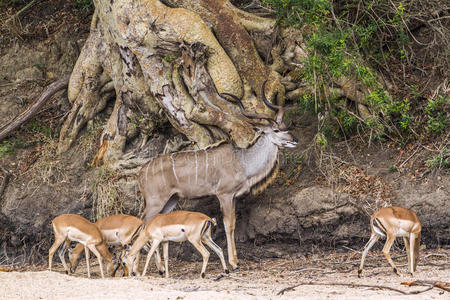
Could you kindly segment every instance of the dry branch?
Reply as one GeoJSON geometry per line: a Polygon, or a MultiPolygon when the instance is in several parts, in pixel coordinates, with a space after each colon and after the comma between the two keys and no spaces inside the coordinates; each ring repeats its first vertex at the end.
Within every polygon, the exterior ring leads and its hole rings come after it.
{"type": "Polygon", "coordinates": [[[46,87],[37,100],[32,104],[24,111],[12,120],[5,125],[0,128],[0,140],[4,139],[22,125],[32,118],[47,101],[57,92],[63,89],[67,88],[69,80],[70,74],[67,74],[62,78],[46,87]]]}
{"type": "Polygon", "coordinates": [[[220,273],[222,274],[220,274],[215,278],[211,280],[216,281],[218,281],[223,278],[226,277],[226,278],[230,278],[235,280],[240,281],[247,283],[250,283],[248,282],[250,281],[246,280],[236,277],[232,276],[228,274],[220,273]]]}
{"type": "Polygon", "coordinates": [[[387,286],[377,285],[358,284],[346,283],[339,283],[333,282],[329,283],[307,282],[303,282],[305,283],[301,283],[288,287],[287,287],[278,292],[277,295],[283,295],[285,292],[293,290],[297,287],[304,285],[308,285],[329,286],[338,286],[357,287],[372,288],[381,289],[385,289],[394,291],[400,293],[404,295],[413,295],[422,293],[431,290],[435,286],[428,286],[426,289],[422,290],[407,292],[387,286]]]}
{"type": "Polygon", "coordinates": [[[41,0],[33,0],[33,1],[29,3],[24,7],[21,9],[15,14],[8,19],[5,23],[7,24],[15,19],[20,17],[20,15],[26,11],[31,8],[37,3],[41,0]]]}
{"type": "Polygon", "coordinates": [[[450,292],[450,283],[446,282],[438,281],[416,280],[418,281],[409,281],[400,283],[403,285],[410,286],[428,286],[437,287],[442,289],[448,292],[450,292]]]}

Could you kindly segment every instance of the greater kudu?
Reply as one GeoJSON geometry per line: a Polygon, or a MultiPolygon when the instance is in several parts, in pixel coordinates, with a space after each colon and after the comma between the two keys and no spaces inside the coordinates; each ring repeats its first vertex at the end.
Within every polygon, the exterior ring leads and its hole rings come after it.
{"type": "Polygon", "coordinates": [[[160,212],[170,212],[176,205],[175,195],[181,198],[195,198],[214,195],[219,199],[227,240],[228,260],[233,269],[238,268],[238,262],[235,244],[234,234],[236,218],[235,213],[235,198],[256,189],[264,189],[270,180],[274,178],[278,169],[277,162],[278,148],[293,147],[297,144],[294,137],[288,132],[282,120],[284,111],[282,107],[269,103],[264,94],[265,82],[262,86],[262,99],[267,106],[278,113],[274,119],[265,114],[259,114],[246,112],[240,100],[235,96],[227,94],[236,100],[243,114],[248,118],[255,118],[268,120],[270,125],[264,125],[259,129],[259,136],[251,146],[246,149],[238,148],[229,143],[225,143],[209,148],[192,151],[185,151],[156,157],[143,166],[139,175],[139,182],[140,190],[145,200],[145,214],[144,221],[147,223],[160,212]]]}

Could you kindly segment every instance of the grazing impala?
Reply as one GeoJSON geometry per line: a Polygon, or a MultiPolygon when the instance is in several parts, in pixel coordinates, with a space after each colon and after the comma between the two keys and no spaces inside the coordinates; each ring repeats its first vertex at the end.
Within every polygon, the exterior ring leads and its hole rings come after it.
{"type": "Polygon", "coordinates": [[[363,269],[365,257],[370,249],[380,237],[386,237],[386,241],[382,251],[391,266],[396,274],[399,275],[397,268],[391,258],[389,253],[390,249],[393,244],[396,237],[403,237],[408,259],[408,268],[411,274],[414,275],[419,257],[419,252],[421,232],[421,224],[416,214],[412,211],[401,207],[394,206],[381,208],[372,215],[370,220],[371,228],[371,236],[364,249],[359,270],[358,271],[358,277],[360,277],[363,269]]]}
{"type": "MultiPolygon", "coordinates": [[[[124,247],[137,237],[144,226],[142,220],[134,216],[122,214],[118,214],[103,218],[98,220],[95,224],[100,230],[105,242],[108,246],[120,246],[124,247]]],[[[72,273],[76,271],[80,256],[84,248],[82,244],[78,244],[69,255],[70,268],[72,273]]],[[[157,265],[160,266],[160,259],[159,252],[156,252],[157,265]]],[[[116,268],[112,275],[113,277],[117,268],[116,268]]],[[[137,261],[139,261],[138,257],[137,261]]]]}
{"type": "Polygon", "coordinates": [[[163,252],[165,267],[165,277],[169,278],[168,263],[168,241],[181,242],[188,240],[201,254],[203,258],[203,263],[200,277],[204,278],[206,268],[210,254],[203,244],[204,243],[214,251],[219,257],[225,272],[228,273],[228,271],[222,250],[212,239],[211,234],[211,226],[216,224],[215,220],[201,213],[184,211],[175,211],[170,213],[157,215],[145,227],[130,249],[126,251],[124,259],[124,273],[130,275],[129,266],[131,266],[132,273],[135,273],[134,265],[136,266],[135,261],[140,250],[146,243],[150,241],[152,245],[147,257],[142,276],[146,273],[152,254],[158,247],[161,242],[163,246],[163,252]]]}
{"type": "Polygon", "coordinates": [[[227,241],[228,259],[233,269],[238,267],[238,261],[234,236],[236,218],[235,213],[235,198],[251,191],[255,193],[264,189],[275,177],[278,171],[277,162],[278,148],[293,147],[297,144],[293,136],[286,131],[282,131],[286,128],[282,120],[284,112],[284,108],[269,103],[264,94],[265,82],[262,87],[262,99],[267,106],[278,112],[275,119],[265,114],[258,114],[246,112],[240,100],[235,96],[227,94],[235,99],[238,103],[242,113],[249,119],[264,119],[269,121],[271,125],[265,125],[260,129],[259,134],[253,145],[246,149],[237,148],[231,144],[225,143],[201,150],[180,152],[156,157],[143,166],[139,175],[139,186],[145,201],[145,219],[146,223],[161,212],[166,213],[172,211],[177,202],[175,195],[181,198],[197,198],[205,196],[215,195],[219,200],[223,215],[223,219],[227,241]]]}
{"type": "Polygon", "coordinates": [[[108,250],[104,241],[101,233],[97,226],[79,215],[69,214],[64,214],[53,219],[52,224],[55,237],[55,241],[49,250],[49,270],[51,270],[52,264],[52,260],[54,253],[62,243],[62,247],[59,252],[59,256],[68,275],[70,272],[65,260],[64,255],[71,241],[79,242],[84,246],[88,273],[88,278],[90,278],[89,251],[90,250],[96,255],[99,263],[102,278],[104,278],[103,267],[101,258],[105,259],[107,266],[107,272],[110,273],[113,267],[111,254],[108,250]]]}

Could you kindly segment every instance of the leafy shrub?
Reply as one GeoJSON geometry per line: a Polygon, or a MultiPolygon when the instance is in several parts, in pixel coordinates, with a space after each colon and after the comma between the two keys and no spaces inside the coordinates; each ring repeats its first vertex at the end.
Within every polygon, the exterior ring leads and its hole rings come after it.
{"type": "MultiPolygon", "coordinates": [[[[410,136],[424,130],[434,133],[444,133],[449,118],[444,111],[442,102],[449,101],[440,98],[427,104],[427,114],[426,127],[414,122],[418,112],[417,107],[422,97],[415,86],[415,92],[410,96],[401,96],[393,100],[382,85],[379,77],[374,68],[390,71],[392,61],[403,64],[412,64],[415,57],[412,46],[416,41],[411,35],[409,26],[418,22],[417,16],[430,14],[427,10],[423,10],[423,5],[439,5],[435,2],[424,4],[418,0],[406,2],[399,0],[386,1],[376,0],[358,0],[342,1],[320,0],[263,0],[263,3],[271,7],[275,12],[281,25],[302,28],[304,33],[304,40],[310,55],[305,58],[304,65],[301,70],[301,80],[314,86],[315,91],[308,95],[303,95],[299,100],[300,107],[325,116],[329,118],[322,131],[327,137],[351,134],[359,129],[370,131],[370,137],[382,140],[387,136],[395,141],[404,142],[404,135],[410,136]],[[348,78],[356,80],[364,86],[365,98],[363,102],[370,108],[371,117],[360,119],[348,113],[349,108],[357,113],[357,103],[350,108],[343,104],[340,96],[329,96],[326,87],[332,87],[338,78],[348,78]]],[[[426,23],[438,41],[448,40],[448,29],[426,23]]],[[[445,69],[445,62],[440,68],[445,69]]],[[[440,21],[431,18],[435,23],[440,21]]]]}

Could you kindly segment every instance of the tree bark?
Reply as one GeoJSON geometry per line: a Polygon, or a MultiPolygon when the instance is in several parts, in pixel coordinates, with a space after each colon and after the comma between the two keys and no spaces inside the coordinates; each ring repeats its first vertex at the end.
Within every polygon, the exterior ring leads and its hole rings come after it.
{"type": "MultiPolygon", "coordinates": [[[[95,8],[90,35],[83,48],[70,78],[68,94],[72,109],[61,130],[59,145],[59,153],[65,152],[74,143],[81,129],[102,110],[110,99],[115,99],[114,106],[99,143],[102,147],[103,162],[114,165],[124,157],[125,152],[139,152],[151,134],[165,118],[199,148],[221,140],[229,140],[239,147],[249,147],[256,135],[253,127],[241,113],[236,103],[221,97],[220,93],[229,93],[241,98],[246,109],[257,113],[274,114],[261,100],[261,85],[267,80],[265,93],[271,102],[284,106],[285,99],[294,99],[309,90],[291,76],[292,71],[298,72],[304,58],[308,55],[300,30],[276,28],[274,19],[259,17],[237,9],[227,0],[167,0],[163,2],[156,0],[94,0],[95,8]]],[[[332,89],[350,99],[359,100],[362,92],[356,89],[356,83],[343,80],[344,86],[332,89]]]]}

